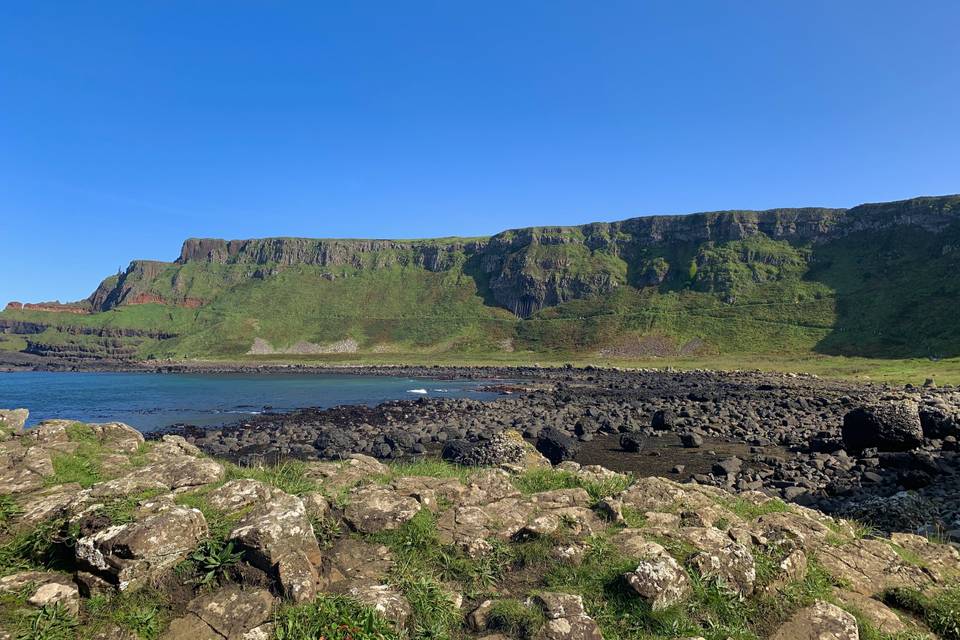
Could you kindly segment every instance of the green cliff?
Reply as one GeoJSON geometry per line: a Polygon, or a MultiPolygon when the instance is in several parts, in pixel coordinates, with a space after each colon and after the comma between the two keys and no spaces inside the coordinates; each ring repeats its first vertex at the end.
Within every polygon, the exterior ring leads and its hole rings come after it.
{"type": "Polygon", "coordinates": [[[571,227],[544,227],[509,230],[488,238],[416,240],[337,240],[282,238],[246,240],[188,239],[174,262],[133,261],[125,272],[106,278],[88,299],[68,305],[10,305],[0,316],[0,348],[44,355],[131,358],[263,354],[500,352],[521,351],[636,356],[735,353],[817,353],[890,357],[946,357],[960,355],[960,320],[955,312],[960,296],[960,196],[943,196],[839,209],[816,208],[713,212],[680,216],[654,216],[571,227]]]}

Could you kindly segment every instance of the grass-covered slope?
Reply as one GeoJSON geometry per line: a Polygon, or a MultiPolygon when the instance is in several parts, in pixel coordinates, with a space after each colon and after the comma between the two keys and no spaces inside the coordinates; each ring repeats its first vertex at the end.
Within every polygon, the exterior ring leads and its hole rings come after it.
{"type": "Polygon", "coordinates": [[[622,222],[512,230],[487,238],[402,241],[276,238],[242,241],[188,239],[176,262],[134,261],[126,272],[107,278],[90,298],[70,308],[87,310],[85,314],[11,308],[0,314],[0,349],[80,357],[234,357],[246,354],[398,353],[409,354],[536,352],[558,356],[602,354],[614,357],[749,354],[826,354],[877,357],[950,357],[960,355],[960,319],[955,311],[960,295],[960,197],[948,196],[857,207],[853,209],[789,209],[758,212],[741,211],[631,219],[622,222]]]}

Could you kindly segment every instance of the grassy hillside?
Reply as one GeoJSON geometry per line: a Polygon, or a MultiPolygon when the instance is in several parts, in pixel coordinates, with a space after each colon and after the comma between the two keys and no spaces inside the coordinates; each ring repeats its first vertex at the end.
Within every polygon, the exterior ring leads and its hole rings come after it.
{"type": "Polygon", "coordinates": [[[610,357],[626,359],[820,354],[882,358],[946,358],[960,355],[960,279],[960,196],[861,206],[851,210],[786,210],[700,214],[568,227],[519,229],[484,238],[425,241],[336,241],[283,238],[244,241],[188,240],[178,261],[170,263],[134,261],[125,273],[107,279],[82,306],[89,314],[12,309],[0,313],[0,349],[85,357],[241,357],[252,350],[257,355],[387,354],[548,356],[552,358],[610,357]]]}

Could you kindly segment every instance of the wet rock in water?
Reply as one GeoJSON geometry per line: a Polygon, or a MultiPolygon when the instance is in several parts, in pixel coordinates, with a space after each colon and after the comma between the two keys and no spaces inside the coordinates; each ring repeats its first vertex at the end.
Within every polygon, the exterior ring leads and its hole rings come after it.
{"type": "Polygon", "coordinates": [[[859,640],[858,626],[855,617],[835,605],[818,600],[814,605],[801,609],[795,613],[771,636],[771,640],[859,640]]]}
{"type": "Polygon", "coordinates": [[[553,464],[557,464],[564,461],[571,460],[575,457],[579,449],[579,445],[576,440],[560,430],[553,427],[548,427],[539,433],[536,443],[536,449],[553,464]]]}
{"type": "Polygon", "coordinates": [[[713,463],[712,470],[715,475],[733,476],[741,471],[743,463],[738,457],[732,457],[713,463]]]}
{"type": "Polygon", "coordinates": [[[859,407],[844,416],[841,432],[845,448],[850,451],[859,452],[872,447],[880,451],[906,451],[919,447],[923,442],[923,434],[917,404],[909,400],[900,400],[859,407]]]}
{"type": "Polygon", "coordinates": [[[677,423],[677,419],[674,413],[668,409],[660,409],[655,412],[651,419],[651,428],[660,431],[666,431],[674,429],[677,423]]]}
{"type": "Polygon", "coordinates": [[[645,439],[641,434],[634,432],[629,432],[621,435],[619,440],[620,446],[624,451],[636,453],[641,451],[644,445],[645,439]]]}
{"type": "Polygon", "coordinates": [[[698,448],[702,446],[704,442],[703,438],[699,434],[693,433],[684,433],[679,436],[681,444],[685,448],[698,448]]]}

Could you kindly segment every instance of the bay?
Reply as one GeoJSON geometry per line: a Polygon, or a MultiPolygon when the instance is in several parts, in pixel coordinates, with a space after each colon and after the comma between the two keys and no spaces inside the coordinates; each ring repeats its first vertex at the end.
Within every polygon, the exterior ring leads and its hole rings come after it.
{"type": "Polygon", "coordinates": [[[82,372],[0,372],[0,408],[26,408],[30,410],[28,427],[46,419],[63,418],[89,422],[121,421],[145,432],[176,424],[215,426],[237,421],[245,416],[270,411],[279,412],[308,407],[324,408],[338,405],[355,404],[375,405],[390,400],[424,397],[447,397],[485,399],[496,397],[495,393],[479,390],[487,381],[469,380],[450,380],[396,376],[365,375],[254,373],[230,374],[82,372]]]}

